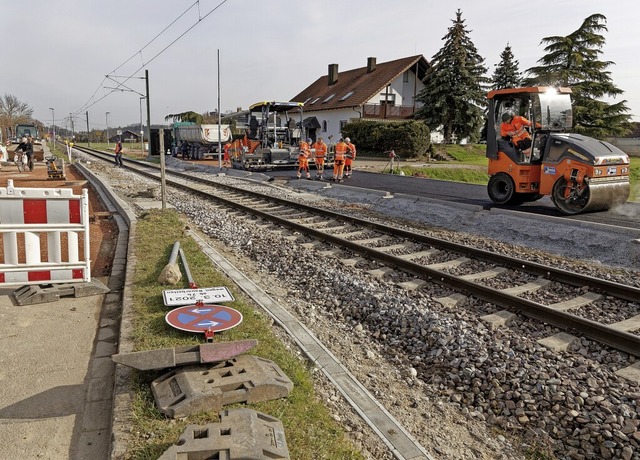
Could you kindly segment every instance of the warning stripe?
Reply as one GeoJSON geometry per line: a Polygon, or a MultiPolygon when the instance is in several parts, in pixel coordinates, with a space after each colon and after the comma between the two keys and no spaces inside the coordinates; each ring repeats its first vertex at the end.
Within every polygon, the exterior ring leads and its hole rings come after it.
{"type": "Polygon", "coordinates": [[[57,200],[35,199],[25,199],[22,201],[23,213],[23,224],[63,224],[67,223],[76,224],[81,224],[81,204],[80,200],[57,200]]]}
{"type": "Polygon", "coordinates": [[[69,281],[83,279],[85,270],[82,267],[77,269],[58,269],[36,270],[26,271],[4,272],[0,272],[0,284],[6,283],[10,284],[15,283],[20,283],[49,281],[54,282],[69,281]]]}

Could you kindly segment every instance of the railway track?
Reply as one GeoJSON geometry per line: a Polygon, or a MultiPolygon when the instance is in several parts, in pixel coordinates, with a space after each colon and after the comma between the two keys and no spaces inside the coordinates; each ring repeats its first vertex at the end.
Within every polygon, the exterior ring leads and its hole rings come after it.
{"type": "MultiPolygon", "coordinates": [[[[308,244],[326,255],[340,251],[343,262],[365,270],[372,276],[391,280],[407,290],[417,289],[430,282],[435,282],[452,289],[450,299],[458,299],[461,292],[509,311],[514,311],[573,334],[580,335],[634,356],[640,356],[640,288],[593,277],[435,238],[411,231],[374,222],[217,182],[185,172],[168,171],[167,184],[236,209],[267,223],[309,236],[315,240],[308,244]],[[530,280],[523,284],[510,284],[510,280],[523,279],[523,275],[530,280]]],[[[159,180],[159,169],[146,163],[129,160],[127,164],[132,169],[154,180],[159,180]]],[[[103,154],[80,149],[98,157],[103,154]]]]}

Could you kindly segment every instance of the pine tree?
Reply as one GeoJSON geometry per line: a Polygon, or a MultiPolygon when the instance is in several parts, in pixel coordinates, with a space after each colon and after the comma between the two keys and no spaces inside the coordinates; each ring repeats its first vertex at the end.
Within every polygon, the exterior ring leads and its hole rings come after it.
{"type": "Polygon", "coordinates": [[[500,56],[501,60],[495,67],[492,77],[492,82],[491,89],[495,90],[507,88],[516,88],[521,86],[522,76],[519,70],[519,61],[515,60],[509,42],[500,56]]]}
{"type": "Polygon", "coordinates": [[[607,70],[614,62],[598,60],[606,40],[600,32],[607,31],[606,17],[600,14],[593,14],[585,19],[579,29],[566,36],[552,36],[543,38],[541,44],[547,45],[544,51],[548,53],[537,62],[541,65],[530,68],[526,72],[532,76],[526,80],[529,85],[570,86],[573,92],[573,107],[574,131],[597,138],[624,135],[631,128],[626,100],[611,104],[597,99],[604,97],[617,97],[625,92],[612,83],[611,73],[607,70]]]}
{"type": "Polygon", "coordinates": [[[424,79],[425,86],[417,96],[417,100],[425,105],[416,113],[416,118],[424,119],[432,130],[442,130],[445,143],[451,143],[454,138],[460,141],[464,138],[477,139],[483,122],[482,107],[486,105],[485,85],[490,81],[484,76],[488,69],[483,65],[484,59],[478,53],[476,47],[470,39],[460,10],[458,10],[453,24],[443,38],[445,45],[432,57],[431,66],[424,79]]]}

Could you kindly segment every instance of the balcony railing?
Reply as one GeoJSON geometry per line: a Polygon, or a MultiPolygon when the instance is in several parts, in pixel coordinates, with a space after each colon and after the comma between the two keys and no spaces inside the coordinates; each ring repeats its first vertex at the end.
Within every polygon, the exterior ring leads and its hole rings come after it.
{"type": "Polygon", "coordinates": [[[412,106],[396,106],[380,104],[365,104],[363,117],[368,118],[391,119],[404,119],[412,117],[416,110],[416,108],[412,106]]]}

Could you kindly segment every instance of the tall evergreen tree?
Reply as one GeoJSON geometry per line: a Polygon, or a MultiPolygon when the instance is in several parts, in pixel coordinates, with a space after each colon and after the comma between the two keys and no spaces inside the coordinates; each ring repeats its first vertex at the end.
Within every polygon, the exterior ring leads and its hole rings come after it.
{"type": "Polygon", "coordinates": [[[491,89],[517,88],[521,86],[522,76],[519,70],[519,61],[514,59],[513,52],[508,42],[500,56],[501,60],[495,67],[492,77],[492,82],[491,89]]]}
{"type": "Polygon", "coordinates": [[[611,79],[611,72],[607,70],[614,62],[598,60],[606,40],[601,31],[607,31],[606,17],[600,14],[593,14],[585,19],[579,29],[566,36],[552,36],[543,38],[541,43],[546,45],[544,51],[548,53],[537,62],[541,65],[530,68],[526,72],[532,76],[527,79],[527,84],[535,85],[570,86],[573,92],[573,109],[574,131],[597,138],[624,135],[631,128],[626,100],[611,104],[598,99],[604,97],[617,97],[625,92],[618,88],[611,79]]]}
{"type": "Polygon", "coordinates": [[[445,143],[451,143],[454,138],[460,141],[464,138],[477,139],[483,122],[482,107],[486,105],[485,90],[484,86],[490,81],[484,76],[488,69],[483,65],[484,59],[479,55],[475,46],[469,37],[469,33],[462,18],[462,12],[458,9],[455,20],[444,37],[445,45],[432,57],[431,66],[424,79],[425,86],[417,96],[417,100],[425,105],[416,113],[416,118],[424,119],[432,130],[442,129],[445,143]]]}

